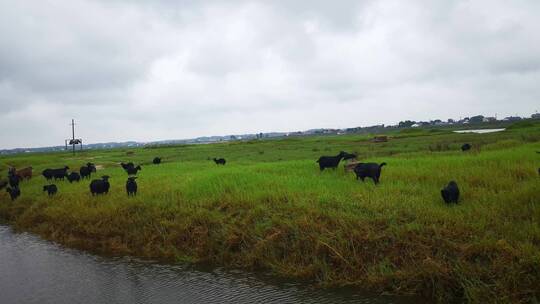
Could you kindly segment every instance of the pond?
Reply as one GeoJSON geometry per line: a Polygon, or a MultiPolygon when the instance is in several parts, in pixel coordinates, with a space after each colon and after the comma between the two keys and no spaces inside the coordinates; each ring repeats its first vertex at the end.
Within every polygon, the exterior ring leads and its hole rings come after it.
{"type": "Polygon", "coordinates": [[[505,128],[501,128],[497,129],[479,129],[461,130],[457,130],[452,132],[459,133],[476,133],[480,134],[489,133],[500,132],[505,130],[505,128]]]}

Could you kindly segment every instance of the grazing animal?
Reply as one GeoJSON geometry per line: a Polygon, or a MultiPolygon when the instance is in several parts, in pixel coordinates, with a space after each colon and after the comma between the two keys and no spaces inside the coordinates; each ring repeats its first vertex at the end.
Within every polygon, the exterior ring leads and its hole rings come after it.
{"type": "Polygon", "coordinates": [[[79,174],[80,173],[75,172],[71,172],[67,177],[67,178],[70,183],[75,182],[73,181],[79,182],[81,177],[79,174]]]}
{"type": "Polygon", "coordinates": [[[357,155],[355,154],[349,153],[342,151],[340,151],[344,153],[343,156],[343,160],[353,160],[357,158],[357,155]]]}
{"type": "Polygon", "coordinates": [[[354,169],[354,171],[356,175],[356,179],[361,179],[363,182],[366,177],[367,177],[371,178],[374,182],[376,184],[380,183],[379,182],[382,167],[386,165],[383,161],[380,165],[376,163],[358,163],[354,169]]]}
{"type": "Polygon", "coordinates": [[[131,168],[135,167],[133,163],[131,162],[127,163],[123,163],[123,162],[119,165],[121,165],[123,169],[127,171],[130,167],[131,168]]]}
{"type": "Polygon", "coordinates": [[[66,175],[67,177],[67,170],[70,168],[67,166],[63,167],[65,168],[55,169],[45,169],[42,173],[43,176],[48,180],[52,180],[53,178],[56,180],[61,179],[62,181],[66,175]]]}
{"type": "Polygon", "coordinates": [[[14,188],[8,187],[6,190],[6,192],[10,194],[11,200],[13,201],[19,197],[21,193],[19,188],[17,187],[12,187],[14,188]]]}
{"type": "Polygon", "coordinates": [[[47,181],[52,180],[54,176],[53,171],[53,169],[46,169],[42,171],[42,175],[46,178],[47,181]]]}
{"type": "Polygon", "coordinates": [[[470,150],[472,146],[470,144],[466,143],[467,144],[462,145],[461,149],[463,152],[466,151],[470,150]]]}
{"type": "Polygon", "coordinates": [[[132,167],[127,169],[126,171],[128,174],[129,175],[136,175],[139,170],[142,170],[141,166],[139,165],[136,167],[132,167]]]}
{"type": "Polygon", "coordinates": [[[14,174],[10,174],[8,177],[8,182],[10,186],[10,187],[14,188],[18,188],[19,187],[20,177],[14,174]]]}
{"type": "Polygon", "coordinates": [[[16,168],[11,168],[9,172],[12,174],[17,175],[21,181],[24,180],[28,180],[32,178],[32,167],[28,167],[18,170],[14,169],[16,168]]]}
{"type": "Polygon", "coordinates": [[[103,194],[107,194],[109,190],[110,186],[109,180],[108,182],[109,176],[104,175],[106,176],[102,176],[102,179],[98,179],[92,180],[89,186],[92,196],[97,195],[103,194]]]}
{"type": "Polygon", "coordinates": [[[126,191],[128,196],[136,196],[137,192],[137,184],[135,180],[138,177],[128,177],[128,179],[126,183],[126,191]]]}
{"type": "Polygon", "coordinates": [[[7,186],[8,185],[8,181],[3,179],[1,180],[0,181],[0,190],[7,186]]]}
{"type": "Polygon", "coordinates": [[[441,195],[446,204],[450,204],[453,203],[457,204],[459,199],[460,192],[457,183],[454,181],[450,181],[446,187],[441,190],[441,195]]]}
{"type": "Polygon", "coordinates": [[[218,165],[224,165],[226,164],[226,160],[223,158],[221,158],[217,159],[215,158],[213,159],[217,166],[218,165]]]}
{"type": "Polygon", "coordinates": [[[320,171],[322,171],[327,168],[330,168],[334,169],[336,168],[343,157],[349,153],[342,151],[337,155],[335,156],[322,156],[316,161],[319,163],[320,171]]]}
{"type": "Polygon", "coordinates": [[[159,157],[155,157],[153,160],[153,164],[160,164],[161,162],[161,158],[159,157]]]}
{"type": "Polygon", "coordinates": [[[58,190],[56,185],[54,184],[50,184],[52,185],[47,185],[43,186],[43,191],[47,191],[48,195],[48,196],[52,196],[56,194],[58,190]]]}
{"type": "Polygon", "coordinates": [[[361,162],[355,161],[357,160],[352,160],[348,162],[344,165],[344,168],[345,172],[350,172],[354,171],[354,168],[361,162]]]}
{"type": "Polygon", "coordinates": [[[92,163],[87,163],[86,166],[82,166],[79,171],[80,175],[82,179],[90,178],[91,177],[91,173],[96,172],[96,168],[94,164],[92,163]]]}

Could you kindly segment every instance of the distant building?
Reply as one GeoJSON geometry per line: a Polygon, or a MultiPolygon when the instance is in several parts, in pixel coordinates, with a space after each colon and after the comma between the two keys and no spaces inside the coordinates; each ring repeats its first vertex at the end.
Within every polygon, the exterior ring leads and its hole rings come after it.
{"type": "Polygon", "coordinates": [[[536,114],[532,114],[531,117],[533,119],[540,119],[540,113],[534,113],[536,114]]]}
{"type": "Polygon", "coordinates": [[[498,120],[494,117],[484,117],[482,121],[485,122],[494,122],[498,120]]]}
{"type": "Polygon", "coordinates": [[[522,119],[521,117],[517,116],[510,116],[505,118],[504,117],[504,121],[518,121],[522,119]]]}

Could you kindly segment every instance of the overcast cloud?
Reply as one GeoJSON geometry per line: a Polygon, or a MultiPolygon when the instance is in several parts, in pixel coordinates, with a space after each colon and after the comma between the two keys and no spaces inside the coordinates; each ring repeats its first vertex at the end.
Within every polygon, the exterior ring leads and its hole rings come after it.
{"type": "Polygon", "coordinates": [[[70,136],[69,121],[74,117],[78,124],[78,135],[88,143],[133,140],[144,141],[187,138],[200,136],[299,130],[323,127],[348,127],[396,123],[404,119],[420,120],[456,118],[477,114],[505,116],[518,114],[528,116],[540,108],[540,0],[412,1],[393,0],[371,1],[176,1],[48,1],[0,0],[0,148],[29,147],[60,145],[70,136]]]}

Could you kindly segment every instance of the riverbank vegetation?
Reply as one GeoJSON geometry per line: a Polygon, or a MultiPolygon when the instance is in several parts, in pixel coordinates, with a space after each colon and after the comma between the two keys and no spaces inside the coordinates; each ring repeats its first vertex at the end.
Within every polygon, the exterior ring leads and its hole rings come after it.
{"type": "Polygon", "coordinates": [[[457,134],[442,130],[414,130],[391,133],[388,143],[372,143],[368,135],[305,137],[198,145],[90,151],[80,153],[20,154],[0,158],[0,173],[5,177],[8,166],[35,168],[35,175],[31,181],[21,183],[21,198],[12,203],[5,192],[0,193],[0,218],[17,229],[33,232],[65,245],[110,254],[129,255],[178,261],[205,262],[231,267],[268,270],[280,276],[311,279],[324,286],[349,285],[374,291],[418,295],[442,302],[459,301],[482,302],[528,302],[540,297],[540,156],[540,125],[536,123],[514,127],[504,132],[485,134],[457,134]],[[57,182],[60,194],[51,198],[41,191],[46,179],[36,175],[46,168],[67,166],[77,169],[88,161],[98,165],[97,176],[110,175],[111,190],[107,196],[91,197],[87,180],[79,183],[57,182]],[[340,166],[337,170],[319,171],[316,161],[320,155],[335,155],[341,150],[357,153],[361,161],[386,162],[379,185],[375,186],[371,180],[362,183],[340,166]],[[127,177],[119,164],[123,160],[143,165],[138,178],[139,191],[135,198],[128,198],[124,188],[127,177]],[[439,190],[451,180],[458,181],[462,194],[459,205],[448,206],[443,203],[439,190]],[[226,166],[218,166],[211,160],[223,156],[227,161],[226,166]],[[467,142],[473,145],[472,151],[461,152],[460,146],[467,142]],[[162,165],[152,165],[152,158],[162,156],[162,165]]]}

